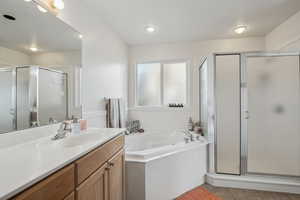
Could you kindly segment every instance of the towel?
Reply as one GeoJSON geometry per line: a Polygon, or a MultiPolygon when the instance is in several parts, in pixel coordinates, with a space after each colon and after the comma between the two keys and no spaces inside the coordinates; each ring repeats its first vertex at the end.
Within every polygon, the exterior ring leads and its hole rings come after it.
{"type": "Polygon", "coordinates": [[[125,127],[124,108],[124,103],[121,99],[115,98],[117,99],[111,98],[110,97],[107,101],[106,106],[106,127],[109,128],[121,128],[125,127]]]}

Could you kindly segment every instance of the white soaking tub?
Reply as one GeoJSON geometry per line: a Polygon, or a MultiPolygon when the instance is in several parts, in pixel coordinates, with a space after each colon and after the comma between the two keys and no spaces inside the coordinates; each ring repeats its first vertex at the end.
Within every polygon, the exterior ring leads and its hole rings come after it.
{"type": "Polygon", "coordinates": [[[207,168],[207,141],[202,137],[198,140],[187,143],[184,140],[185,134],[179,130],[172,133],[158,132],[147,132],[145,133],[126,136],[125,143],[126,155],[125,159],[126,163],[126,192],[127,200],[171,200],[188,191],[204,183],[205,176],[207,168]]]}

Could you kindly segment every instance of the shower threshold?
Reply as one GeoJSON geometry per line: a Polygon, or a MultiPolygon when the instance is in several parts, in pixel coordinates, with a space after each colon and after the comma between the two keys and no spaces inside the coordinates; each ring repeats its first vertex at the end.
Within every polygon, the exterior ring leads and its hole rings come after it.
{"type": "Polygon", "coordinates": [[[225,187],[245,189],[260,190],[265,191],[282,192],[289,193],[300,194],[300,178],[294,177],[280,177],[276,176],[254,175],[243,175],[239,176],[235,175],[228,175],[222,174],[208,173],[206,176],[206,182],[214,186],[221,187],[225,187]]]}

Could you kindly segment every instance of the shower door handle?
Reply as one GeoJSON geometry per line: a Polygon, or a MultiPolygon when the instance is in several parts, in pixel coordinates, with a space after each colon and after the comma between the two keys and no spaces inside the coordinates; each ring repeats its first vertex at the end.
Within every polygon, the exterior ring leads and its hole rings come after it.
{"type": "Polygon", "coordinates": [[[247,110],[245,111],[244,112],[244,117],[245,119],[249,119],[250,118],[249,111],[247,110]]]}
{"type": "Polygon", "coordinates": [[[11,108],[10,111],[9,109],[10,115],[14,116],[15,114],[15,109],[11,108]]]}

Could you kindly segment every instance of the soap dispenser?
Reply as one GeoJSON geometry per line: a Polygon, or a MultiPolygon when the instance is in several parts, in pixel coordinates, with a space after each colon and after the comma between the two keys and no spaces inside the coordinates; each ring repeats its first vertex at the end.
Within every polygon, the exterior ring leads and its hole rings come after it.
{"type": "Polygon", "coordinates": [[[71,126],[72,128],[72,133],[73,135],[77,135],[80,134],[80,130],[81,132],[80,127],[80,122],[78,118],[73,118],[71,126]]]}

